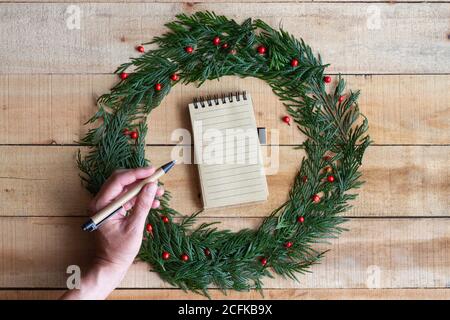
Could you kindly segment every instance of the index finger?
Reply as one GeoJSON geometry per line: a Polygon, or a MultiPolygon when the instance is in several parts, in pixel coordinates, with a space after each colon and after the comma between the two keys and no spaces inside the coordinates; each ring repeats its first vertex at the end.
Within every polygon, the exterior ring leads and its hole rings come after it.
{"type": "Polygon", "coordinates": [[[138,180],[146,178],[150,176],[155,172],[155,168],[151,167],[146,167],[142,168],[121,170],[114,172],[108,180],[104,184],[97,195],[95,200],[96,204],[97,210],[101,209],[121,194],[125,187],[132,184],[138,180]]]}
{"type": "Polygon", "coordinates": [[[137,180],[147,178],[155,172],[155,168],[151,167],[141,167],[143,168],[129,169],[121,170],[117,170],[109,177],[105,183],[106,186],[115,186],[124,187],[129,185],[133,183],[137,180]]]}

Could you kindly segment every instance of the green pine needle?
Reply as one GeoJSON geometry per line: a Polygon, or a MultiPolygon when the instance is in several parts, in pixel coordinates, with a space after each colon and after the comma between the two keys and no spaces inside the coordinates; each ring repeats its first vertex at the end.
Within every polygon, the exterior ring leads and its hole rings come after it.
{"type": "Polygon", "coordinates": [[[329,93],[323,81],[323,74],[326,67],[303,40],[298,40],[284,30],[275,30],[261,20],[246,19],[242,24],[211,12],[199,12],[192,15],[178,14],[177,20],[166,24],[169,31],[150,42],[159,45],[157,49],[148,51],[141,56],[121,65],[116,72],[129,72],[129,77],[98,99],[99,111],[87,122],[92,123],[100,122],[98,127],[90,130],[80,143],[90,148],[86,155],[79,154],[77,162],[87,189],[94,195],[114,170],[121,168],[136,168],[148,165],[145,155],[146,118],[158,105],[176,83],[170,81],[170,75],[178,73],[183,84],[196,83],[200,85],[208,80],[230,75],[242,77],[255,77],[266,81],[281,100],[301,132],[307,136],[307,140],[300,146],[306,153],[285,203],[267,217],[257,230],[241,230],[237,232],[217,229],[214,223],[201,225],[192,229],[199,212],[183,218],[180,224],[174,219],[179,213],[169,207],[170,192],[162,196],[160,208],[149,211],[148,221],[153,227],[153,235],[146,234],[139,255],[140,259],[149,263],[162,279],[177,287],[208,296],[208,287],[215,286],[222,290],[262,290],[262,277],[270,277],[274,273],[294,280],[322,258],[324,252],[317,251],[314,246],[336,237],[345,230],[339,226],[347,220],[338,215],[350,209],[348,203],[357,196],[347,192],[361,186],[359,169],[364,152],[371,142],[367,133],[368,121],[359,111],[357,103],[359,91],[346,93],[344,101],[339,102],[339,97],[345,94],[345,81],[340,77],[333,93],[329,93]],[[139,137],[135,142],[123,134],[124,128],[139,131],[139,137]],[[325,166],[331,166],[335,182],[326,182],[325,166]],[[227,49],[212,45],[212,38],[219,36],[222,44],[228,43],[227,49]],[[255,49],[259,44],[267,47],[266,55],[259,55],[255,49]],[[313,203],[311,197],[315,194],[321,194],[320,203],[313,203]],[[162,251],[170,252],[170,260],[162,260],[162,251]],[[170,224],[162,223],[161,214],[170,218],[170,224]],[[189,262],[180,261],[181,254],[189,255],[189,262]],[[157,92],[153,89],[156,83],[162,84],[163,89],[157,92]],[[294,57],[299,63],[297,67],[291,67],[290,62],[294,57]],[[187,45],[195,50],[190,54],[184,50],[187,45]],[[260,261],[263,256],[269,261],[264,267],[260,261]],[[304,216],[304,223],[296,222],[299,216],[304,216]],[[284,246],[288,241],[293,243],[289,249],[284,246]],[[325,155],[332,157],[325,161],[325,155]]]}

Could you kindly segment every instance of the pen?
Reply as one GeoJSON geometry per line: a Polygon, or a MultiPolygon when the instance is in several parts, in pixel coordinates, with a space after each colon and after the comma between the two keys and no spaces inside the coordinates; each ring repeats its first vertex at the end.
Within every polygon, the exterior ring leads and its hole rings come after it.
{"type": "Polygon", "coordinates": [[[138,195],[142,188],[147,184],[155,181],[168,172],[174,165],[176,161],[172,161],[165,164],[159,168],[149,177],[141,181],[137,184],[131,189],[108,205],[104,208],[99,211],[87,221],[82,225],[82,231],[93,231],[97,229],[101,224],[116,213],[121,209],[123,205],[138,195]]]}

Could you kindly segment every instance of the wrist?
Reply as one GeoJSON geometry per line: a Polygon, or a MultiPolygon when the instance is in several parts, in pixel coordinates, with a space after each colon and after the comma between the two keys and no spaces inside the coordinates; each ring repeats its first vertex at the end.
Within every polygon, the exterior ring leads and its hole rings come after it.
{"type": "Polygon", "coordinates": [[[115,263],[99,258],[95,258],[92,264],[81,277],[80,289],[75,289],[67,291],[62,298],[67,299],[94,300],[99,300],[107,298],[110,293],[118,286],[123,279],[129,267],[129,265],[115,263]]]}
{"type": "Polygon", "coordinates": [[[125,274],[131,265],[133,261],[129,261],[117,262],[106,259],[100,256],[95,256],[93,260],[89,269],[89,270],[93,269],[94,270],[102,270],[106,273],[108,273],[116,275],[125,274]]]}

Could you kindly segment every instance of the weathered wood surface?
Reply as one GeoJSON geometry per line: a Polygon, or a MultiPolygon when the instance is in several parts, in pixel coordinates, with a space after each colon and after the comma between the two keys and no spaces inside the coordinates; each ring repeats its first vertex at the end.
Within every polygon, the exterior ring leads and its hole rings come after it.
{"type": "MultiPolygon", "coordinates": [[[[229,291],[226,295],[216,289],[210,289],[209,293],[212,299],[234,300],[238,299],[249,300],[258,300],[262,299],[279,300],[346,300],[372,299],[387,300],[412,299],[443,300],[450,300],[450,289],[341,289],[265,289],[263,298],[258,291],[242,292],[229,291]]],[[[207,298],[189,293],[176,289],[117,289],[107,298],[113,300],[190,300],[207,299],[207,298]]],[[[51,300],[58,299],[65,291],[60,289],[40,290],[27,289],[25,290],[0,290],[0,299],[5,300],[15,300],[19,299],[36,300],[51,300]]]]}
{"type": "MultiPolygon", "coordinates": [[[[66,269],[69,264],[84,265],[90,257],[91,236],[80,231],[89,197],[81,185],[75,163],[76,143],[88,129],[82,124],[96,111],[95,98],[106,92],[118,80],[112,73],[119,64],[138,54],[133,46],[164,32],[163,24],[173,19],[176,13],[212,10],[240,21],[250,15],[276,26],[281,23],[285,29],[298,37],[302,36],[331,66],[329,72],[351,74],[345,76],[351,89],[361,89],[360,108],[370,121],[370,134],[376,145],[369,148],[363,166],[365,184],[353,209],[345,214],[351,219],[345,226],[350,230],[326,247],[332,249],[321,264],[313,267],[313,273],[300,277],[300,283],[277,278],[265,280],[265,297],[272,299],[450,299],[450,253],[449,176],[448,165],[450,138],[450,63],[449,28],[450,5],[447,0],[436,3],[376,3],[372,1],[318,1],[218,0],[187,3],[176,0],[100,0],[94,3],[84,0],[75,3],[81,10],[81,29],[70,30],[66,24],[69,13],[65,11],[73,2],[67,0],[41,1],[0,0],[0,143],[0,299],[56,299],[65,287],[66,269]],[[73,144],[64,147],[49,144],[73,144]]],[[[303,152],[286,145],[300,144],[303,138],[294,127],[288,127],[279,120],[286,110],[264,83],[253,79],[222,78],[220,82],[209,82],[200,88],[177,86],[150,117],[147,154],[156,165],[167,160],[175,142],[171,136],[176,128],[191,128],[185,106],[194,96],[245,89],[253,95],[257,123],[272,132],[278,130],[280,139],[268,143],[281,144],[279,172],[268,176],[270,198],[266,203],[227,210],[208,210],[202,214],[203,221],[222,221],[222,228],[238,229],[257,226],[263,217],[284,201],[303,152]]],[[[136,263],[130,270],[119,289],[110,296],[114,299],[197,299],[202,297],[171,288],[143,263],[136,263]]],[[[174,193],[173,207],[187,214],[202,208],[196,166],[180,165],[164,179],[168,189],[174,193]]],[[[212,289],[212,298],[260,299],[258,292],[242,293],[230,292],[227,297],[212,289]]]]}
{"type": "MultiPolygon", "coordinates": [[[[362,170],[366,183],[362,188],[353,208],[345,214],[351,216],[448,216],[450,182],[448,168],[449,148],[442,146],[375,146],[368,149],[362,170]]],[[[90,197],[81,184],[75,162],[78,147],[12,146],[2,146],[0,150],[0,216],[75,216],[86,215],[86,208],[90,197]]],[[[279,150],[279,169],[268,176],[269,196],[268,201],[258,204],[240,206],[232,209],[207,209],[202,216],[226,217],[261,217],[266,215],[285,201],[290,187],[304,153],[289,146],[281,146],[279,150]]],[[[185,214],[190,214],[202,208],[197,170],[195,165],[177,165],[171,173],[163,178],[166,188],[173,193],[172,207],[185,214]]],[[[173,146],[154,146],[147,148],[147,156],[157,165],[163,163],[171,157],[173,146]]],[[[275,149],[266,153],[275,153],[275,149]]],[[[272,149],[266,146],[263,150],[272,149]]]]}
{"type": "MultiPolygon", "coordinates": [[[[228,1],[220,0],[198,0],[190,2],[183,0],[115,0],[97,0],[96,3],[186,3],[188,6],[193,4],[202,3],[231,3],[235,4],[250,3],[289,3],[306,2],[304,3],[313,2],[333,2],[340,3],[351,2],[354,0],[301,0],[303,1],[295,0],[226,0],[228,1]]],[[[68,0],[54,0],[50,1],[46,0],[27,0],[27,3],[69,3],[71,4],[75,2],[68,0]]],[[[395,2],[389,2],[392,4],[406,2],[410,3],[419,2],[423,2],[418,0],[410,1],[412,0],[399,0],[395,2]]],[[[24,2],[21,0],[0,0],[0,3],[19,3],[24,2]]],[[[360,3],[387,2],[386,0],[361,0],[360,3]]],[[[90,3],[94,1],[88,0],[77,0],[76,3],[90,3]]],[[[447,0],[430,0],[426,2],[450,2],[447,0]]]]}
{"type": "MultiPolygon", "coordinates": [[[[0,144],[72,144],[82,138],[89,127],[83,125],[96,111],[95,100],[113,86],[117,79],[114,75],[0,75],[0,126],[2,130],[0,137],[0,144]]],[[[373,76],[345,76],[351,90],[361,89],[361,96],[359,102],[361,110],[370,120],[370,134],[376,144],[450,144],[450,75],[375,75],[373,76]]],[[[268,141],[272,144],[300,144],[304,138],[295,126],[286,126],[280,119],[285,113],[285,108],[264,82],[254,79],[237,79],[233,77],[226,77],[216,81],[209,81],[197,89],[194,85],[184,86],[176,86],[160,107],[154,110],[149,119],[149,133],[147,137],[147,144],[172,144],[177,142],[178,136],[171,137],[177,128],[191,129],[186,106],[194,97],[244,89],[251,93],[258,126],[267,128],[269,132],[279,132],[279,140],[268,141]]]]}
{"type": "Polygon", "coordinates": [[[131,56],[136,56],[135,45],[149,40],[165,31],[163,24],[172,20],[177,13],[190,13],[203,10],[215,11],[240,21],[250,16],[263,19],[273,26],[281,25],[297,37],[303,37],[316,51],[320,51],[324,61],[332,64],[328,72],[355,73],[359,74],[370,73],[450,73],[448,61],[450,49],[448,37],[448,18],[450,14],[450,5],[446,3],[429,4],[425,3],[372,4],[367,3],[242,3],[236,6],[225,3],[181,3],[77,4],[81,13],[80,28],[73,28],[71,14],[66,12],[68,4],[54,4],[6,3],[0,5],[0,39],[2,44],[0,73],[109,73],[131,56]]]}
{"type": "MultiPolygon", "coordinates": [[[[265,288],[369,288],[373,287],[386,288],[447,288],[450,272],[450,219],[419,218],[415,219],[387,218],[383,219],[362,218],[353,218],[343,226],[350,230],[342,234],[339,239],[331,241],[331,245],[320,244],[320,248],[331,248],[320,265],[313,266],[312,273],[299,276],[300,282],[280,278],[264,279],[265,288]]],[[[65,288],[66,268],[74,263],[83,267],[90,256],[89,250],[93,235],[82,232],[80,228],[83,218],[53,218],[47,217],[27,218],[1,217],[0,222],[0,244],[3,249],[0,253],[0,287],[5,288],[65,288]]],[[[168,284],[162,281],[156,273],[149,271],[149,266],[139,261],[132,266],[121,285],[125,288],[171,288],[168,284]]],[[[262,219],[254,218],[221,218],[221,227],[233,230],[256,227],[262,219]]],[[[200,218],[198,223],[212,220],[200,218]]]]}

